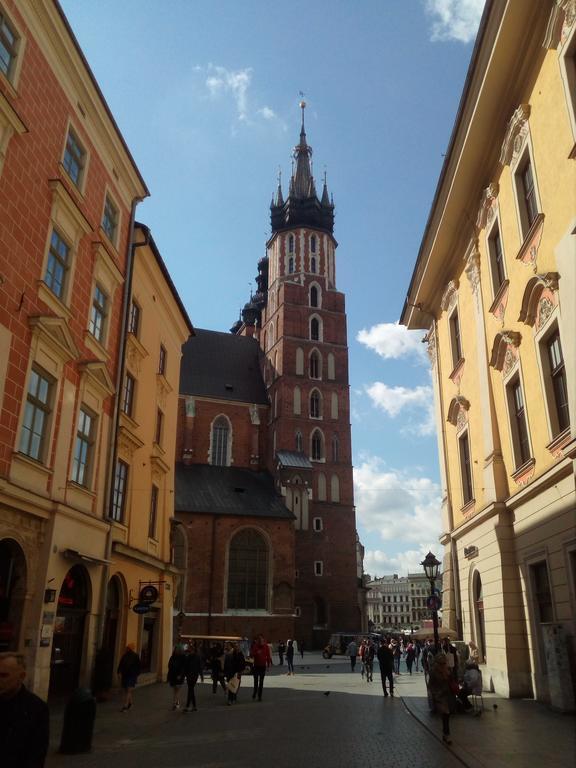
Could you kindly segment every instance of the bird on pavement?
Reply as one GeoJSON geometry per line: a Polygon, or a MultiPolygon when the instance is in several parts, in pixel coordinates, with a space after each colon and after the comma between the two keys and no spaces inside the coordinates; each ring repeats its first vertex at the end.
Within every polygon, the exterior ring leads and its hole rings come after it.
{"type": "Polygon", "coordinates": [[[325,691],[323,695],[327,697],[328,696],[330,695],[330,691],[325,691]]]}

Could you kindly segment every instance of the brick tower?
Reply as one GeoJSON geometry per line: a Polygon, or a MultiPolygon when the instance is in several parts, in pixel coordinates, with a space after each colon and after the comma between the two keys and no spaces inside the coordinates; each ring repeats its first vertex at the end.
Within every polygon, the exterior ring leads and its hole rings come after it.
{"type": "Polygon", "coordinates": [[[264,362],[264,376],[271,404],[268,431],[267,464],[286,503],[295,515],[296,541],[296,569],[295,592],[296,638],[305,642],[307,647],[321,647],[333,631],[359,630],[361,625],[356,560],[356,535],[351,456],[347,335],[344,294],[336,290],[336,241],[333,235],[334,206],[329,196],[325,178],[321,198],[317,194],[311,168],[312,149],[307,143],[304,122],[305,102],[301,102],[302,124],[299,142],[294,151],[294,161],[287,199],[283,197],[280,179],[271,207],[271,236],[267,244],[267,256],[259,262],[258,290],[243,314],[251,310],[261,325],[259,336],[264,362]]]}

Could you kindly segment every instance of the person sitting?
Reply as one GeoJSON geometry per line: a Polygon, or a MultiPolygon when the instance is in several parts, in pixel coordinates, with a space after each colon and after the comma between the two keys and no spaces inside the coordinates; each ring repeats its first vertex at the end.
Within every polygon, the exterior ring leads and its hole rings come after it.
{"type": "Polygon", "coordinates": [[[482,675],[477,663],[473,662],[468,662],[465,669],[463,681],[458,697],[462,704],[466,712],[473,708],[468,697],[471,695],[481,695],[483,690],[482,679],[482,675]]]}

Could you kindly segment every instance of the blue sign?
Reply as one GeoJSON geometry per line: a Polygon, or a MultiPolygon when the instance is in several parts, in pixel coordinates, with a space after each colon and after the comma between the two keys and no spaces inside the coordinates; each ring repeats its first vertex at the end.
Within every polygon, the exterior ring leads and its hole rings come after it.
{"type": "Polygon", "coordinates": [[[426,602],[427,608],[433,611],[438,611],[441,606],[441,598],[435,595],[432,595],[428,597],[426,602]]]}
{"type": "Polygon", "coordinates": [[[150,611],[150,605],[145,603],[143,603],[137,602],[133,607],[133,611],[138,614],[144,614],[150,611]]]}

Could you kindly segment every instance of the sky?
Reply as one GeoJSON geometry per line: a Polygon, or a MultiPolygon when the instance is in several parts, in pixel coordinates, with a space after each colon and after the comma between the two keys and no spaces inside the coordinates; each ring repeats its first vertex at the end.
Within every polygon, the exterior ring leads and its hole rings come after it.
{"type": "Polygon", "coordinates": [[[270,230],[270,203],[281,169],[285,192],[300,128],[300,92],[305,93],[307,142],[313,147],[314,174],[319,188],[325,171],[335,205],[335,236],[337,240],[337,288],[346,294],[350,364],[351,417],[357,527],[365,550],[364,571],[372,576],[422,570],[419,564],[429,549],[440,556],[440,488],[430,371],[422,332],[408,331],[398,323],[458,107],[484,0],[293,0],[289,3],[249,0],[59,0],[152,195],[137,208],[137,219],[149,226],[195,327],[228,331],[249,297],[270,230]]]}

